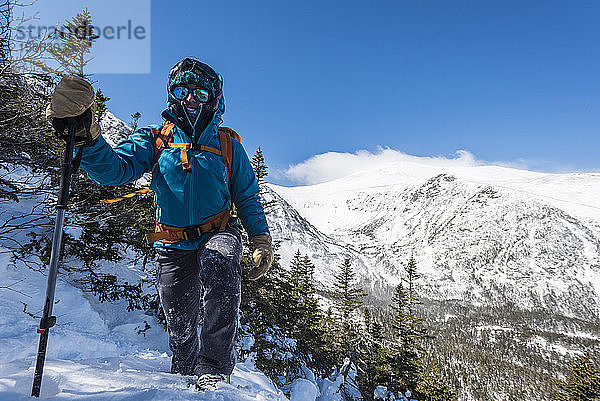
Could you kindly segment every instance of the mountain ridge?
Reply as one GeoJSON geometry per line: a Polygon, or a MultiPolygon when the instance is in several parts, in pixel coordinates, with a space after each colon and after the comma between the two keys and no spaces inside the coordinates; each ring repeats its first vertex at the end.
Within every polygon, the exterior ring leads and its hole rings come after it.
{"type": "Polygon", "coordinates": [[[359,183],[349,183],[348,177],[328,183],[296,188],[269,186],[318,229],[330,237],[362,253],[369,269],[391,287],[399,283],[403,265],[413,252],[424,277],[420,295],[438,300],[455,299],[467,302],[496,304],[500,300],[527,308],[543,308],[575,317],[600,317],[600,231],[596,222],[585,217],[576,217],[537,196],[529,196],[521,191],[464,181],[443,172],[422,182],[404,177],[404,186],[397,181],[386,186],[370,181],[366,189],[360,189],[359,183]],[[341,187],[336,197],[336,184],[341,187]]]}

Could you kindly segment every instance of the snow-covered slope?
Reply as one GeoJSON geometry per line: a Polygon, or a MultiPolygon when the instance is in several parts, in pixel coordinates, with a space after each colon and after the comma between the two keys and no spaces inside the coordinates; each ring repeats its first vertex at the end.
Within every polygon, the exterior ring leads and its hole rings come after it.
{"type": "MultiPolygon", "coordinates": [[[[242,400],[288,400],[281,392],[273,387],[268,378],[254,368],[251,361],[237,364],[230,384],[222,383],[215,392],[199,393],[193,387],[193,377],[170,374],[170,359],[166,333],[152,317],[146,316],[141,311],[125,313],[125,305],[121,303],[99,303],[95,297],[73,286],[68,276],[61,275],[57,283],[55,312],[58,324],[51,329],[40,398],[50,400],[213,400],[233,401],[242,400]],[[143,333],[144,321],[149,321],[152,327],[143,333]]],[[[10,262],[8,254],[0,247],[0,295],[3,300],[0,305],[0,400],[13,401],[30,399],[37,347],[39,336],[36,332],[44,296],[46,278],[44,274],[10,262]],[[35,318],[23,311],[35,314],[35,318]]],[[[136,271],[134,267],[116,264],[104,267],[123,278],[136,271]]]]}
{"type": "MultiPolygon", "coordinates": [[[[57,281],[54,310],[58,322],[50,331],[40,399],[52,400],[220,400],[224,401],[251,400],[287,400],[283,393],[274,387],[270,380],[254,367],[252,358],[238,362],[233,373],[231,384],[221,383],[215,391],[202,393],[195,390],[192,377],[170,374],[170,353],[167,334],[156,319],[139,311],[127,312],[127,302],[100,303],[97,297],[80,289],[83,273],[73,272],[66,274],[62,268],[57,281]]],[[[9,173],[24,189],[19,203],[4,199],[0,204],[0,225],[9,222],[22,228],[11,230],[5,227],[0,244],[0,354],[0,401],[30,400],[39,336],[36,331],[42,312],[48,270],[33,256],[32,260],[12,259],[11,247],[15,241],[23,241],[31,231],[49,235],[53,227],[54,208],[41,208],[41,204],[52,204],[50,200],[43,201],[44,193],[26,190],[37,183],[30,178],[36,176],[22,167],[14,166],[9,173]],[[33,221],[23,227],[22,221],[33,221]]],[[[94,272],[114,274],[121,281],[135,283],[148,274],[130,250],[125,260],[116,263],[102,262],[94,272]]],[[[128,136],[130,129],[108,111],[102,120],[103,134],[110,143],[117,143],[128,136]]],[[[81,261],[66,260],[65,265],[81,267],[81,261]]],[[[79,229],[66,225],[65,231],[75,234],[79,229]]]]}
{"type": "MultiPolygon", "coordinates": [[[[419,294],[432,299],[454,299],[476,304],[512,304],[527,308],[540,308],[583,318],[600,317],[600,207],[600,174],[546,174],[494,166],[441,166],[424,163],[392,163],[374,170],[367,170],[333,181],[315,185],[289,188],[271,185],[271,189],[285,200],[281,207],[291,206],[305,220],[306,232],[318,231],[340,247],[355,250],[362,265],[356,265],[359,271],[365,268],[369,271],[361,275],[375,277],[391,285],[397,285],[406,262],[413,253],[422,275],[419,294]]],[[[285,239],[283,248],[297,248],[297,244],[286,238],[303,238],[310,243],[320,243],[309,236],[303,236],[301,226],[294,224],[286,226],[297,231],[293,236],[281,229],[286,224],[275,221],[285,214],[280,213],[271,220],[275,236],[285,239]]],[[[315,259],[317,268],[327,274],[344,257],[339,254],[323,262],[315,259]]]]}
{"type": "Polygon", "coordinates": [[[281,197],[274,191],[268,188],[264,199],[273,203],[269,210],[269,227],[272,232],[276,233],[274,237],[276,241],[281,241],[282,245],[278,250],[286,266],[298,250],[303,255],[308,255],[316,264],[319,268],[315,271],[315,281],[324,288],[332,284],[333,276],[343,259],[349,258],[357,269],[358,277],[362,283],[375,287],[385,285],[375,270],[369,268],[369,259],[363,255],[351,246],[337,241],[323,233],[316,228],[305,219],[281,197]]]}

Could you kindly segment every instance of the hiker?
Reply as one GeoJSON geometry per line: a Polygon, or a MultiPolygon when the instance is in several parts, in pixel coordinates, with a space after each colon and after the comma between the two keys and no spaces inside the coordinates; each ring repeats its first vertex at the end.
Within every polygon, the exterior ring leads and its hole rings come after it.
{"type": "Polygon", "coordinates": [[[162,112],[163,124],[138,129],[113,148],[102,137],[96,118],[93,87],[81,77],[65,76],[55,89],[46,114],[58,132],[62,132],[61,118],[79,116],[75,153],[81,151],[81,166],[92,181],[104,185],[121,185],[138,179],[146,172],[153,172],[150,188],[154,191],[157,223],[155,232],[147,235],[147,241],[157,248],[156,277],[158,290],[168,329],[170,347],[173,353],[171,373],[198,376],[197,385],[199,389],[213,388],[217,381],[228,380],[235,364],[234,341],[240,302],[242,239],[239,221],[248,234],[253,252],[253,267],[247,275],[252,281],[260,278],[270,267],[273,257],[269,231],[261,202],[256,178],[246,153],[234,131],[220,126],[225,108],[222,92],[223,78],[209,66],[193,58],[185,58],[174,66],[169,73],[167,87],[167,108],[162,112]],[[199,344],[197,328],[202,289],[204,312],[199,344]]]}

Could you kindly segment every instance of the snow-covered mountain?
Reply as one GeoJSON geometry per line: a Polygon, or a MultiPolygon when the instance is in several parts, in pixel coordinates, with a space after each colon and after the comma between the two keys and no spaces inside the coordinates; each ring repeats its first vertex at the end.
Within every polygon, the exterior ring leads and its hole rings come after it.
{"type": "Polygon", "coordinates": [[[104,136],[108,143],[114,145],[127,138],[132,131],[131,127],[121,120],[117,118],[114,114],[107,110],[102,117],[100,124],[104,136]]]}
{"type": "Polygon", "coordinates": [[[421,275],[419,293],[423,297],[436,300],[454,300],[475,305],[512,305],[528,309],[536,308],[586,319],[600,317],[600,174],[547,174],[494,166],[441,166],[423,160],[391,163],[322,184],[297,187],[269,186],[278,205],[269,218],[274,237],[282,240],[282,258],[285,262],[298,249],[312,258],[317,267],[317,277],[327,282],[344,257],[350,257],[364,284],[370,285],[376,294],[384,294],[401,280],[407,260],[414,254],[421,275]]]}

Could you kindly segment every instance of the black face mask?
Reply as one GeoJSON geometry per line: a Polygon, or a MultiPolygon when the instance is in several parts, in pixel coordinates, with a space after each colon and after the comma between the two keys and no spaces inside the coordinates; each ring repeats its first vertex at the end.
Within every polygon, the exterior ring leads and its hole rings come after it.
{"type": "Polygon", "coordinates": [[[180,102],[171,105],[170,109],[178,121],[174,121],[193,141],[196,144],[201,134],[206,128],[214,116],[217,106],[212,98],[208,103],[202,105],[202,107],[198,116],[194,117],[186,110],[184,105],[180,102]]]}

